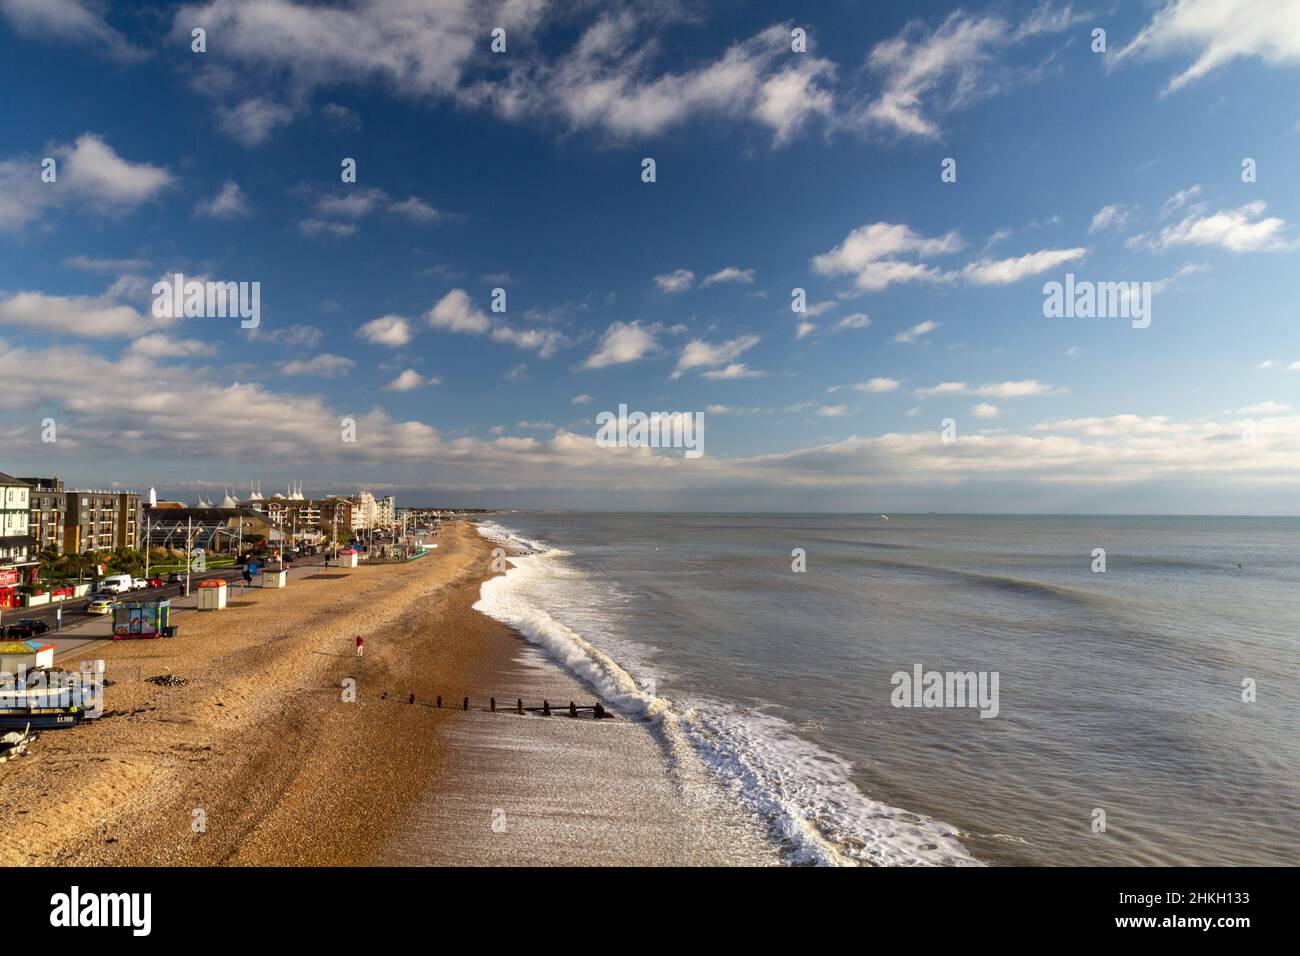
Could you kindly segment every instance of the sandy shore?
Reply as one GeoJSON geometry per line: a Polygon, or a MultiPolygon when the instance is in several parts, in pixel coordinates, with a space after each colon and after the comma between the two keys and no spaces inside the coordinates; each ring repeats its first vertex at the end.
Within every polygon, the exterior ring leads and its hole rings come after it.
{"type": "Polygon", "coordinates": [[[418,562],[309,573],[282,591],[236,592],[227,611],[184,615],[178,639],[100,643],[92,653],[108,662],[107,716],[71,730],[43,733],[27,758],[0,765],[0,863],[111,865],[362,865],[380,863],[670,863],[771,862],[770,853],[754,825],[718,822],[688,772],[667,773],[665,757],[644,724],[621,718],[601,722],[486,713],[489,695],[592,703],[594,693],[544,659],[511,630],[471,609],[490,566],[489,546],[467,522],[445,525],[438,552],[418,562]],[[185,686],[157,686],[142,679],[167,673],[186,678],[185,686]],[[358,662],[351,643],[358,632],[366,636],[366,656],[358,662]],[[355,703],[343,699],[347,679],[356,680],[355,703]],[[458,708],[468,694],[471,712],[458,708]]]}

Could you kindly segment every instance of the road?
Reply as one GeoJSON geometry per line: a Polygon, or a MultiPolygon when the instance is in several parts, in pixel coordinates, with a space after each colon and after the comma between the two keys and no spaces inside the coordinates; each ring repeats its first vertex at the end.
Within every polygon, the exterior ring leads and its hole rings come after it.
{"type": "MultiPolygon", "coordinates": [[[[29,618],[45,622],[51,629],[34,638],[55,645],[56,659],[75,649],[111,637],[112,615],[90,615],[84,611],[90,600],[89,596],[56,604],[38,607],[4,610],[2,621],[6,625],[29,618]],[[55,631],[58,610],[62,607],[62,630],[55,631]]],[[[119,601],[137,601],[171,599],[173,623],[179,615],[197,608],[197,583],[204,580],[224,579],[230,582],[233,592],[243,585],[241,566],[191,574],[191,594],[186,598],[183,584],[168,584],[163,587],[129,592],[118,596],[119,601]]],[[[290,561],[290,573],[311,571],[323,566],[324,556],[316,555],[290,561]]]]}

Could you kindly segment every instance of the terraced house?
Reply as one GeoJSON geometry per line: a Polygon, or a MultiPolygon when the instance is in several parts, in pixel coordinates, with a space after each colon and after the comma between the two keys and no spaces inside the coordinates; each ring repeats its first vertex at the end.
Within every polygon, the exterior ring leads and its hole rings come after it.
{"type": "Polygon", "coordinates": [[[32,580],[39,564],[33,538],[29,535],[30,485],[23,480],[0,472],[0,608],[15,608],[20,602],[17,587],[32,580]]]}

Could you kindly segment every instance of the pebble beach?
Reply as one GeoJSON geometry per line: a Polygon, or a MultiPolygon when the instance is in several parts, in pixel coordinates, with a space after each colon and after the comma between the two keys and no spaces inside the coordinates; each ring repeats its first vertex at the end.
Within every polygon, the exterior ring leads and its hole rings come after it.
{"type": "Polygon", "coordinates": [[[756,828],[733,827],[722,841],[701,840],[689,821],[703,818],[683,787],[670,779],[650,732],[623,716],[595,720],[489,713],[489,696],[513,703],[518,695],[592,704],[596,695],[503,625],[471,609],[491,571],[490,547],[467,521],[445,524],[437,552],[417,562],[314,571],[281,590],[235,591],[226,610],[184,614],[175,639],[103,642],[77,650],[71,658],[103,657],[112,683],[105,691],[104,716],[71,729],[41,733],[28,756],[0,767],[1,864],[8,865],[308,865],[574,863],[764,862],[767,850],[756,828]],[[365,635],[365,657],[355,657],[355,635],[365,635]],[[601,785],[569,786],[580,779],[601,785]]]}

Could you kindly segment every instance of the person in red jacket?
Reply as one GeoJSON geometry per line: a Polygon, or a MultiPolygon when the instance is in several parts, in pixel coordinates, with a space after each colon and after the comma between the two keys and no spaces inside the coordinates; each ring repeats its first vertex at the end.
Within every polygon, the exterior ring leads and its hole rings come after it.
{"type": "Polygon", "coordinates": [[[362,635],[357,635],[355,642],[356,648],[356,657],[363,657],[364,641],[362,635]]]}

